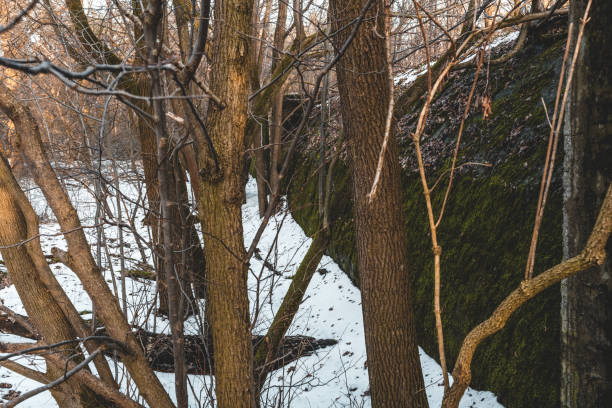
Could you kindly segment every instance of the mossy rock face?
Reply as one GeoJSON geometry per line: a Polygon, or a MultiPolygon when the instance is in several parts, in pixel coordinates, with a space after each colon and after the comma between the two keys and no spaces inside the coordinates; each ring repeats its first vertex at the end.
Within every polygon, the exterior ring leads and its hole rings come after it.
{"type": "MultiPolygon", "coordinates": [[[[447,361],[451,370],[463,339],[470,329],[489,316],[494,309],[519,283],[523,277],[532,231],[549,131],[542,99],[552,115],[563,50],[566,21],[555,21],[539,32],[532,33],[524,49],[504,65],[484,67],[477,85],[475,97],[466,122],[457,164],[472,162],[480,164],[462,166],[456,171],[449,199],[439,230],[439,241],[442,248],[442,306],[447,361]],[[491,109],[486,118],[483,114],[488,103],[491,109]]],[[[546,290],[516,312],[503,330],[485,341],[477,350],[472,367],[472,387],[494,391],[502,404],[511,407],[559,407],[560,349],[559,289],[557,285],[546,290]]],[[[403,171],[404,202],[410,255],[414,274],[415,310],[419,342],[428,354],[438,357],[433,310],[433,259],[425,205],[410,134],[414,127],[420,106],[399,106],[398,112],[407,112],[399,121],[399,141],[403,171]]],[[[440,182],[433,193],[434,206],[439,212],[448,180],[448,174],[460,122],[474,76],[473,69],[452,74],[445,87],[432,104],[431,113],[421,144],[430,186],[440,177],[440,182]]],[[[334,194],[332,198],[333,240],[328,252],[358,286],[359,281],[353,226],[351,182],[347,166],[339,163],[334,170],[334,194]]],[[[562,149],[559,145],[550,194],[538,243],[535,267],[535,275],[559,262],[562,257],[562,198],[561,177],[562,149]]],[[[318,228],[316,156],[303,151],[298,165],[293,171],[288,196],[292,215],[310,236],[318,228]]],[[[508,52],[508,45],[495,50],[499,53],[508,52]]]]}
{"type": "MultiPolygon", "coordinates": [[[[350,174],[346,165],[339,160],[333,168],[333,187],[329,210],[332,234],[331,243],[326,253],[334,259],[355,284],[359,287],[359,278],[356,267],[357,263],[353,221],[353,210],[350,174]]],[[[287,194],[289,205],[292,215],[308,236],[312,236],[321,227],[318,208],[318,175],[316,171],[319,165],[318,157],[311,157],[303,155],[293,162],[301,164],[292,169],[287,188],[287,194]]]]}

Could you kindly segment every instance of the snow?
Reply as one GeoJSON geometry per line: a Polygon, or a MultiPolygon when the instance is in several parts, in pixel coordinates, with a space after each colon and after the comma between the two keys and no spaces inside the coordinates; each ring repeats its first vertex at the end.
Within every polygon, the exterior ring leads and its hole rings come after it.
{"type": "MultiPolygon", "coordinates": [[[[324,256],[313,278],[289,334],[335,339],[339,344],[319,350],[312,356],[302,358],[270,374],[263,395],[265,406],[318,407],[371,407],[370,399],[366,394],[368,382],[360,293],[330,257],[324,256]]],[[[290,284],[290,280],[311,241],[286,211],[281,211],[271,221],[258,245],[262,258],[270,251],[269,261],[282,276],[275,274],[263,266],[263,260],[253,258],[248,279],[252,314],[259,308],[253,332],[264,333],[290,284]],[[258,277],[260,278],[259,297],[256,291],[258,277]]],[[[128,295],[128,315],[131,321],[156,332],[168,332],[168,321],[147,313],[146,304],[154,300],[154,285],[149,281],[127,278],[125,282],[128,295]]],[[[41,224],[41,244],[45,254],[50,254],[51,246],[66,248],[65,243],[40,191],[30,186],[28,193],[35,209],[47,221],[41,224]]],[[[75,275],[62,264],[52,264],[51,268],[77,309],[87,318],[91,317],[92,304],[75,275]]],[[[430,407],[440,407],[443,390],[441,367],[420,349],[420,355],[430,407]]],[[[245,246],[249,246],[260,222],[257,212],[256,183],[251,178],[247,185],[247,201],[243,208],[245,246]]],[[[94,225],[95,201],[91,192],[75,182],[67,186],[85,225],[94,225]]],[[[209,376],[189,375],[191,407],[206,406],[214,387],[209,376]]],[[[484,408],[502,407],[491,392],[468,389],[460,406],[484,408]]],[[[0,382],[12,385],[12,389],[23,393],[40,385],[0,366],[0,382]]],[[[6,306],[18,313],[26,314],[13,285],[0,290],[0,297],[6,306]]],[[[44,392],[22,403],[23,407],[56,407],[49,392],[44,392]]],[[[138,260],[140,256],[133,235],[125,233],[126,257],[138,260]]],[[[156,373],[168,391],[174,399],[174,375],[170,373],[156,373]]],[[[19,362],[39,370],[44,370],[44,361],[37,357],[20,357],[19,362]]],[[[115,228],[110,226],[106,232],[109,249],[114,254],[118,253],[115,228]]],[[[123,181],[120,190],[130,197],[136,197],[141,186],[123,181]]],[[[186,333],[196,333],[202,316],[194,316],[186,321],[186,333]]],[[[117,364],[123,392],[129,389],[134,396],[133,385],[129,386],[121,364],[117,364]]],[[[112,266],[118,291],[124,282],[120,279],[118,258],[113,258],[112,266]]],[[[1,335],[0,342],[22,342],[26,340],[16,336],[1,335]]],[[[95,228],[86,228],[91,243],[96,242],[95,228]]],[[[114,290],[110,272],[106,267],[105,275],[110,287],[114,290]]],[[[107,200],[112,210],[116,211],[114,198],[107,200]]],[[[146,230],[142,227],[141,235],[146,236],[146,230]]],[[[128,208],[133,209],[134,204],[127,203],[128,208]]],[[[116,364],[109,358],[113,370],[116,364]]]]}
{"type": "MultiPolygon", "coordinates": [[[[420,76],[427,72],[426,64],[413,69],[409,69],[403,72],[396,72],[394,76],[395,86],[403,86],[408,85],[416,80],[420,76]]],[[[520,31],[516,30],[515,30],[495,35],[490,43],[485,47],[489,51],[503,44],[506,44],[514,41],[518,38],[520,31]]],[[[475,58],[475,54],[472,53],[461,60],[460,63],[468,62],[475,58]]],[[[431,61],[430,66],[434,65],[436,61],[431,61]]]]}

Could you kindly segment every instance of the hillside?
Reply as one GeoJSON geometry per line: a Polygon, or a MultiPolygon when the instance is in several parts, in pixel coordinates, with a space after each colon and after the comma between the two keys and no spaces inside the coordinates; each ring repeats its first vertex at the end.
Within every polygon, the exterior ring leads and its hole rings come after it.
{"type": "MultiPolygon", "coordinates": [[[[505,64],[485,66],[480,77],[462,140],[458,163],[480,163],[459,167],[438,237],[442,247],[442,303],[447,359],[452,366],[462,340],[467,332],[491,313],[494,308],[523,278],[549,131],[542,99],[552,112],[566,32],[566,20],[560,18],[531,33],[525,46],[505,64]],[[489,99],[491,112],[484,116],[489,99]]],[[[559,306],[560,302],[559,287],[554,286],[529,303],[512,317],[504,330],[488,340],[478,349],[473,365],[473,387],[492,390],[503,404],[512,407],[557,407],[559,403],[559,306]]],[[[424,201],[410,134],[415,125],[419,105],[403,105],[401,88],[396,111],[398,122],[408,238],[415,283],[415,308],[419,342],[428,354],[437,356],[433,310],[433,261],[424,201]]],[[[428,178],[432,182],[441,177],[443,181],[432,194],[438,209],[445,191],[444,177],[450,165],[461,117],[474,76],[474,69],[452,72],[444,88],[434,101],[422,144],[428,178]]],[[[334,194],[331,205],[334,216],[333,241],[328,253],[359,286],[352,220],[351,182],[345,162],[334,168],[334,194]]],[[[535,267],[535,274],[559,262],[562,256],[561,225],[562,220],[561,169],[562,158],[558,158],[549,200],[541,231],[535,267]]],[[[295,168],[289,190],[289,201],[293,216],[309,235],[317,224],[316,202],[316,153],[303,149],[302,154],[308,164],[295,168]]],[[[491,59],[508,51],[513,44],[505,43],[492,50],[491,59]]]]}

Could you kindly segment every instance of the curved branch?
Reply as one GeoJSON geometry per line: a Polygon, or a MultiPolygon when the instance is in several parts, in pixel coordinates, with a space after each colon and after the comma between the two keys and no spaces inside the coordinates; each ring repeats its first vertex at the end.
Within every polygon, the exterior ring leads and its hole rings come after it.
{"type": "Polygon", "coordinates": [[[531,279],[522,281],[516,289],[502,301],[489,318],[470,331],[463,341],[453,372],[454,382],[449,392],[445,393],[442,404],[442,408],[456,408],[471,380],[471,364],[475,351],[480,343],[503,328],[514,311],[545,289],[572,275],[586,270],[591,267],[603,264],[606,254],[606,245],[612,231],[612,183],[607,192],[591,235],[584,249],[580,254],[553,267],[531,279]]]}
{"type": "Polygon", "coordinates": [[[200,8],[200,12],[198,28],[198,32],[193,50],[181,73],[183,82],[186,84],[192,79],[199,65],[204,54],[207,40],[209,23],[210,21],[210,0],[202,0],[200,8]]]}

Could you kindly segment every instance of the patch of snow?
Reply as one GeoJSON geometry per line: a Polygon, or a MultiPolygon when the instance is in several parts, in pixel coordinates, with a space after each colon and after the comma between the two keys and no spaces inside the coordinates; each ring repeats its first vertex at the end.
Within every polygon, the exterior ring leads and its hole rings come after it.
{"type": "MultiPolygon", "coordinates": [[[[396,73],[394,76],[395,85],[400,86],[407,85],[413,82],[420,76],[427,72],[426,64],[423,64],[422,66],[402,72],[396,73]]],[[[491,42],[486,47],[487,50],[492,50],[500,45],[515,41],[518,38],[520,31],[516,30],[495,36],[491,42]]],[[[459,62],[463,63],[468,62],[475,58],[475,54],[473,53],[464,58],[459,62]]],[[[432,61],[429,66],[434,66],[435,61],[432,61]]]]}
{"type": "MultiPolygon", "coordinates": [[[[288,334],[337,339],[337,345],[319,350],[311,356],[304,357],[270,374],[263,396],[266,405],[299,407],[371,407],[370,398],[365,394],[369,388],[362,315],[360,292],[331,258],[324,256],[306,293],[304,300],[288,334]]],[[[250,266],[249,287],[252,315],[257,315],[253,332],[263,334],[279,307],[295,272],[311,241],[285,210],[272,218],[258,245],[259,252],[264,259],[270,251],[269,262],[278,273],[269,270],[262,259],[253,258],[250,266]],[[258,278],[261,284],[256,292],[258,278]]],[[[168,321],[146,311],[156,296],[154,284],[148,280],[127,278],[124,283],[120,278],[118,257],[111,257],[112,263],[106,262],[105,276],[112,291],[116,285],[120,294],[121,285],[126,284],[129,320],[143,327],[158,332],[169,333],[168,321]],[[115,284],[109,270],[111,265],[114,272],[115,284]]],[[[61,264],[51,264],[51,269],[79,312],[90,318],[92,309],[91,301],[74,273],[61,264]]],[[[441,369],[433,359],[420,350],[420,355],[430,407],[440,406],[443,391],[441,369]]],[[[250,178],[246,189],[247,203],[242,207],[245,245],[249,246],[260,221],[258,214],[256,183],[250,178]]],[[[85,225],[94,225],[95,201],[92,191],[75,184],[69,190],[85,225]]],[[[210,376],[189,375],[191,407],[205,406],[214,390],[210,376]]],[[[41,245],[46,255],[54,245],[65,249],[66,245],[56,222],[47,214],[48,222],[41,224],[41,245]]],[[[468,389],[459,406],[487,408],[501,407],[492,393],[468,389]]],[[[0,380],[12,385],[12,389],[24,392],[41,385],[1,367],[0,380]]],[[[0,297],[6,306],[18,313],[26,314],[13,285],[0,290],[0,297]]],[[[56,407],[49,392],[44,392],[23,403],[23,407],[56,407]]],[[[141,260],[134,235],[126,232],[124,250],[128,259],[141,260]]],[[[30,187],[28,194],[39,214],[49,211],[39,190],[30,187]]],[[[105,230],[109,250],[113,255],[118,255],[116,228],[109,227],[105,230]]],[[[174,373],[156,373],[173,399],[174,397],[174,373]]],[[[136,197],[143,186],[122,182],[121,191],[129,197],[136,197]]],[[[44,372],[44,361],[36,357],[23,357],[19,361],[44,372]]],[[[135,395],[133,384],[129,389],[121,363],[117,363],[122,391],[135,395]]],[[[197,333],[201,315],[190,317],[186,323],[186,333],[197,333]]],[[[97,239],[95,228],[85,228],[88,238],[92,244],[97,239]]],[[[17,336],[2,336],[1,342],[25,341],[17,336]]],[[[108,206],[116,212],[114,199],[108,199],[108,206]]],[[[145,227],[139,226],[139,235],[148,236],[145,227]]],[[[136,219],[141,220],[144,215],[140,209],[136,219]]],[[[150,251],[146,250],[147,261],[151,260],[150,251]]],[[[128,203],[128,209],[133,210],[135,205],[128,203]]],[[[109,359],[112,370],[115,363],[109,359]]]]}

